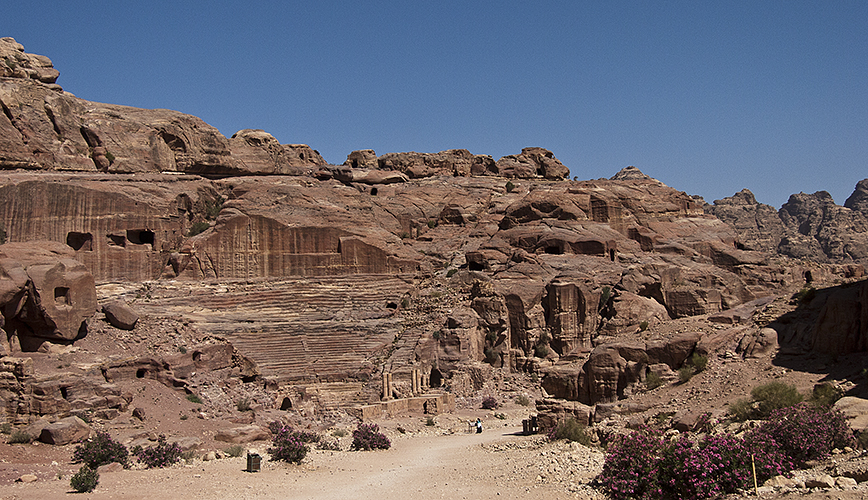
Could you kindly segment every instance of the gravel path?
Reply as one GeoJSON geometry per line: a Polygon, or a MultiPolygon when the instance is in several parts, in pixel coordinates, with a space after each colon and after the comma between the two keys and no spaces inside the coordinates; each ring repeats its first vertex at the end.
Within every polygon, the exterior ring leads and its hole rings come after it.
{"type": "MultiPolygon", "coordinates": [[[[566,482],[563,477],[553,478],[561,460],[573,461],[574,457],[597,454],[584,448],[579,449],[563,443],[546,443],[538,437],[518,436],[519,427],[505,427],[487,430],[481,434],[416,435],[394,439],[392,449],[369,452],[347,452],[312,451],[300,466],[263,460],[262,470],[257,473],[246,472],[246,458],[231,458],[155,470],[122,470],[102,473],[96,490],[85,497],[89,499],[143,499],[164,498],[206,500],[211,499],[276,499],[280,498],[390,500],[445,498],[450,499],[479,499],[552,500],[596,497],[583,486],[566,482]],[[548,464],[552,471],[539,469],[541,463],[548,464]]],[[[26,484],[16,483],[0,494],[0,499],[32,500],[68,497],[70,490],[68,477],[26,484]]],[[[588,470],[588,478],[597,472],[588,470]]]]}

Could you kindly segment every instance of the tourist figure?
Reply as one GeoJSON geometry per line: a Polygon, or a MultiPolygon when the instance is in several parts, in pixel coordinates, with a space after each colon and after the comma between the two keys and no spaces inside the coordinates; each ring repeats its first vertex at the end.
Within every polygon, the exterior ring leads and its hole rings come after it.
{"type": "Polygon", "coordinates": [[[482,431],[482,423],[480,418],[477,418],[475,425],[476,425],[476,433],[481,433],[482,431]]]}

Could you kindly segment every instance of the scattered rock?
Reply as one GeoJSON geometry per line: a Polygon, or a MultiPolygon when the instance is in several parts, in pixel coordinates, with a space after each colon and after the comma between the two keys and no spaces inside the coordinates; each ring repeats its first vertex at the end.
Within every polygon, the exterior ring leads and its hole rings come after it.
{"type": "Polygon", "coordinates": [[[138,314],[124,301],[119,300],[103,305],[102,310],[110,324],[117,328],[125,330],[133,330],[139,318],[138,314]]]}
{"type": "Polygon", "coordinates": [[[249,425],[247,426],[237,427],[229,429],[223,429],[216,432],[214,436],[214,440],[237,444],[247,443],[252,441],[267,440],[271,439],[271,434],[268,430],[256,425],[249,425]]]}
{"type": "Polygon", "coordinates": [[[82,419],[73,416],[62,419],[47,425],[43,428],[39,437],[39,441],[49,444],[61,446],[81,441],[90,437],[91,433],[91,428],[82,419]]]}

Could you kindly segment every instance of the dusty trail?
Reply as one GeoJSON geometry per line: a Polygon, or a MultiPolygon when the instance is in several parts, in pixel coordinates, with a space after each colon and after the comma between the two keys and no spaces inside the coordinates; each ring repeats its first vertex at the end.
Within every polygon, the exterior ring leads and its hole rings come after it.
{"type": "MultiPolygon", "coordinates": [[[[92,500],[113,499],[136,500],[162,498],[203,500],[232,498],[247,499],[284,499],[289,498],[335,500],[351,499],[392,500],[443,498],[448,499],[487,499],[556,500],[576,497],[553,486],[535,483],[527,477],[526,461],[507,454],[484,449],[482,445],[500,442],[519,442],[530,438],[517,435],[519,427],[503,427],[476,434],[460,434],[404,437],[394,440],[391,450],[368,452],[342,452],[312,451],[301,466],[263,461],[262,471],[255,473],[245,472],[246,458],[225,459],[159,470],[123,470],[102,473],[98,489],[85,496],[92,500]]],[[[69,478],[65,478],[28,484],[15,484],[0,494],[0,499],[37,500],[69,497],[69,478]]],[[[534,451],[526,450],[526,454],[534,455],[534,451]]]]}

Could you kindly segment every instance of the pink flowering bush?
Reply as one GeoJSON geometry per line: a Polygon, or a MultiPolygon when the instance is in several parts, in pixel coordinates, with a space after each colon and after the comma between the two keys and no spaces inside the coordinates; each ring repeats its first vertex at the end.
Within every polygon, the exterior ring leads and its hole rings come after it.
{"type": "Polygon", "coordinates": [[[762,483],[773,476],[785,474],[809,460],[828,457],[833,448],[853,445],[854,440],[842,414],[805,403],[774,411],[770,419],[747,434],[744,439],[727,434],[709,436],[697,443],[684,436],[672,442],[665,442],[659,433],[647,430],[639,431],[617,438],[608,448],[603,470],[596,480],[615,499],[705,499],[736,492],[753,484],[752,467],[756,467],[757,482],[762,483]]]}
{"type": "Polygon", "coordinates": [[[273,460],[281,460],[292,463],[300,463],[306,456],[310,449],[307,443],[318,442],[320,438],[316,433],[304,431],[296,431],[292,427],[284,426],[275,426],[272,430],[277,430],[272,441],[272,447],[267,450],[273,460]]]}
{"type": "Polygon", "coordinates": [[[150,468],[160,468],[169,466],[179,461],[183,451],[177,443],[167,443],[165,435],[159,435],[157,444],[144,448],[138,446],[133,449],[133,454],[137,456],[139,462],[150,468]]]}
{"type": "Polygon", "coordinates": [[[614,499],[650,499],[661,498],[662,492],[657,480],[658,466],[664,443],[661,435],[655,431],[647,430],[643,432],[636,431],[624,436],[619,436],[609,447],[601,474],[597,478],[597,482],[608,491],[614,499]]]}
{"type": "Polygon", "coordinates": [[[795,467],[802,467],[807,460],[823,459],[829,456],[834,448],[842,448],[855,445],[855,440],[843,414],[837,411],[805,403],[801,403],[790,407],[773,411],[769,419],[747,435],[745,440],[755,440],[774,445],[793,462],[795,467]]]}
{"type": "Polygon", "coordinates": [[[352,434],[354,438],[350,449],[357,450],[389,449],[391,445],[390,440],[383,434],[379,431],[379,427],[375,424],[359,424],[352,434]]]}

